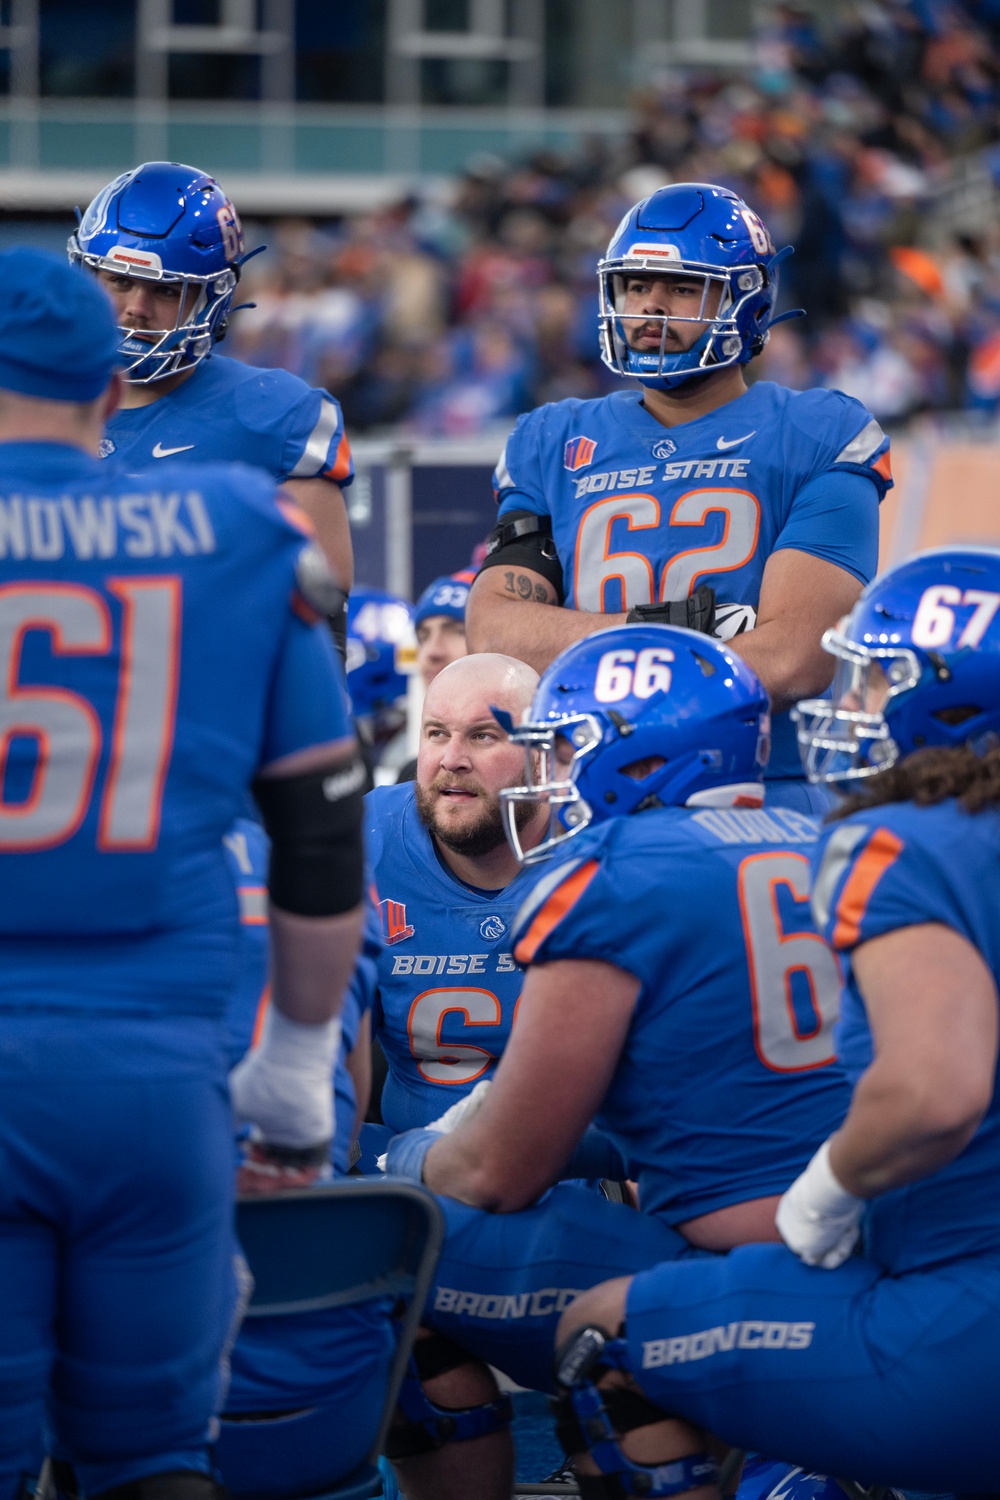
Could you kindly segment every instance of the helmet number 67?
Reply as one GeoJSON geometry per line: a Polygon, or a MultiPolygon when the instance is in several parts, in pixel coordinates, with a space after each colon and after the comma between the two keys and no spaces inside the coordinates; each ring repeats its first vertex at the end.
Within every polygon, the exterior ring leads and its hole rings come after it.
{"type": "Polygon", "coordinates": [[[955,629],[955,615],[952,606],[976,606],[958,639],[957,648],[974,647],[980,644],[1000,605],[1000,594],[976,589],[962,590],[952,585],[936,585],[925,590],[919,602],[912,626],[912,639],[915,644],[926,649],[949,646],[955,629]]]}

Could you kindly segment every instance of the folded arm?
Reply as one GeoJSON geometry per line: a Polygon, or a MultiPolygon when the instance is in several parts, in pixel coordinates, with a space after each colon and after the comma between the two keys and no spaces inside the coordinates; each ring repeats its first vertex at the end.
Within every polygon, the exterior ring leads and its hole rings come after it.
{"type": "Polygon", "coordinates": [[[599,961],[561,960],[530,968],[519,1003],[516,1023],[485,1102],[474,1116],[430,1147],[424,1162],[423,1181],[435,1191],[493,1212],[512,1212],[527,1206],[556,1181],[607,1091],[626,1038],[640,986],[637,979],[615,966],[599,961]]]}

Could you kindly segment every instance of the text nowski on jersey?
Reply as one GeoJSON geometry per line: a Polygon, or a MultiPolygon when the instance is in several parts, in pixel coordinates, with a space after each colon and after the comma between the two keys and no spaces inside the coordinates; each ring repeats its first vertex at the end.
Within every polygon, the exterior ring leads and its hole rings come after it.
{"type": "MultiPolygon", "coordinates": [[[[667,463],[660,478],[664,481],[683,479],[746,478],[751,460],[747,458],[721,458],[667,463]]],[[[630,489],[651,484],[656,476],[656,465],[643,467],[593,473],[576,480],[575,499],[590,493],[630,489]]]]}
{"type": "Polygon", "coordinates": [[[217,543],[202,495],[194,490],[185,494],[151,491],[111,497],[0,498],[0,558],[48,561],[70,554],[81,560],[113,558],[119,551],[132,558],[186,556],[215,552],[217,543]]]}
{"type": "Polygon", "coordinates": [[[511,954],[506,952],[493,953],[425,955],[400,954],[394,957],[392,975],[471,974],[508,973],[517,971],[518,966],[511,954]]]}

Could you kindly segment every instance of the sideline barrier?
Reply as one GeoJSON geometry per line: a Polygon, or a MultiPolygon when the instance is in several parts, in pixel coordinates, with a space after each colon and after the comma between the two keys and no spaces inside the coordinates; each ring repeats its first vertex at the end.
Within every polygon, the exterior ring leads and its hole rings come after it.
{"type": "MultiPolygon", "coordinates": [[[[438,575],[468,566],[471,554],[495,523],[491,476],[509,429],[504,427],[487,436],[466,440],[361,440],[352,444],[358,477],[347,493],[355,547],[357,583],[383,588],[412,599],[438,575]]],[[[892,440],[892,462],[896,483],[883,505],[879,566],[882,570],[916,551],[957,542],[1000,546],[1000,440],[934,432],[915,427],[892,440]]]]}

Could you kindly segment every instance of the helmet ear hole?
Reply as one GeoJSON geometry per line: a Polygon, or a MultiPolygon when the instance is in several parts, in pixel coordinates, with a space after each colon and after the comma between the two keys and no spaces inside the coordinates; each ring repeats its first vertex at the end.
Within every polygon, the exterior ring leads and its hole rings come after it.
{"type": "Polygon", "coordinates": [[[962,705],[958,706],[951,706],[934,711],[930,716],[949,726],[956,727],[980,715],[984,710],[978,705],[962,705]]]}
{"type": "Polygon", "coordinates": [[[620,773],[635,781],[641,781],[646,779],[664,766],[667,762],[663,755],[653,754],[634,761],[620,768],[620,773]]]}

